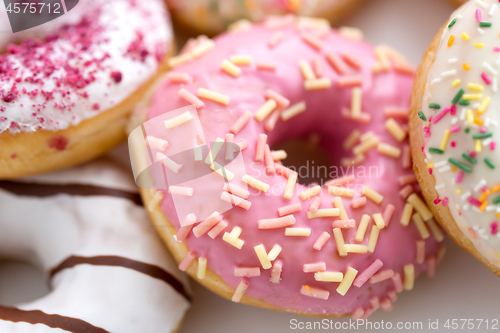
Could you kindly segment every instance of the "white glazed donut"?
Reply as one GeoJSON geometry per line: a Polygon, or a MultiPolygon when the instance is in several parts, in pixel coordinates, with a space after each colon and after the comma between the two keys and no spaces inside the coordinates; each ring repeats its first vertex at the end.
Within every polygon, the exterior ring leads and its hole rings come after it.
{"type": "Polygon", "coordinates": [[[144,92],[166,66],[166,60],[172,52],[172,31],[169,15],[162,0],[137,1],[133,0],[80,0],[78,4],[64,15],[43,25],[17,33],[11,33],[6,11],[0,8],[0,52],[5,51],[0,57],[0,180],[41,173],[78,164],[94,158],[125,139],[125,127],[128,115],[144,92]]]}
{"type": "Polygon", "coordinates": [[[91,333],[114,332],[126,333],[149,332],[171,332],[176,330],[190,304],[186,277],[181,274],[156,235],[140,202],[135,186],[126,173],[112,163],[102,160],[81,167],[14,182],[0,181],[0,255],[5,258],[29,261],[42,269],[50,280],[51,292],[40,299],[13,308],[0,306],[0,333],[19,332],[40,333],[51,332],[87,332],[91,333]]]}

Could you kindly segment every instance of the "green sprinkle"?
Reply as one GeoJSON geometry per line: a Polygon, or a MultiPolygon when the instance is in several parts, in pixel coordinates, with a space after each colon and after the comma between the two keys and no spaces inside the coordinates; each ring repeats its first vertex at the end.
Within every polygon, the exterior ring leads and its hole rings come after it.
{"type": "Polygon", "coordinates": [[[440,104],[434,103],[430,103],[429,106],[429,108],[440,109],[441,105],[440,107],[440,104]]]}
{"type": "Polygon", "coordinates": [[[470,128],[467,128],[463,131],[467,134],[470,132],[470,128]]]}
{"type": "Polygon", "coordinates": [[[494,134],[491,132],[486,132],[488,133],[483,133],[475,134],[473,135],[473,139],[483,139],[491,137],[494,134]]]}
{"type": "Polygon", "coordinates": [[[476,164],[477,163],[476,159],[475,159],[468,154],[466,153],[464,153],[463,152],[462,157],[468,161],[473,164],[476,164]]]}
{"type": "Polygon", "coordinates": [[[440,149],[436,148],[431,148],[433,147],[429,148],[429,152],[433,154],[437,154],[442,155],[444,154],[444,151],[440,149]]]}
{"type": "Polygon", "coordinates": [[[450,28],[456,23],[457,19],[454,19],[449,23],[448,28],[450,28]]]}
{"type": "Polygon", "coordinates": [[[493,204],[497,204],[500,203],[500,196],[498,198],[497,196],[494,200],[493,198],[493,202],[492,200],[493,204]]]}
{"type": "Polygon", "coordinates": [[[421,119],[424,121],[428,120],[427,119],[423,112],[422,111],[418,111],[418,115],[420,118],[421,119]]]}
{"type": "Polygon", "coordinates": [[[488,22],[481,22],[480,21],[479,26],[484,28],[485,27],[491,27],[492,25],[492,23],[488,22]]]}
{"type": "Polygon", "coordinates": [[[468,106],[470,105],[470,101],[466,100],[460,100],[458,104],[462,106],[468,106]]]}
{"type": "Polygon", "coordinates": [[[460,89],[458,93],[455,96],[452,101],[452,104],[457,104],[457,103],[463,95],[465,92],[465,90],[464,89],[460,89]]]}
{"type": "Polygon", "coordinates": [[[449,162],[459,168],[468,173],[471,173],[471,168],[464,164],[452,158],[449,158],[449,162]]]}
{"type": "Polygon", "coordinates": [[[489,158],[485,158],[485,160],[484,160],[487,165],[492,169],[495,169],[495,165],[493,163],[489,158]]]}

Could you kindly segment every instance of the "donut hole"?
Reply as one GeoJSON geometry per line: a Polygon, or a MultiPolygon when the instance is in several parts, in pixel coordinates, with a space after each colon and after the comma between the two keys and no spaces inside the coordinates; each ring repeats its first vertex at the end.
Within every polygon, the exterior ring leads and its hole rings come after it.
{"type": "Polygon", "coordinates": [[[5,260],[0,260],[0,304],[7,306],[11,306],[22,303],[26,303],[40,298],[46,295],[50,292],[43,272],[34,266],[24,262],[5,260]]]}
{"type": "Polygon", "coordinates": [[[298,178],[297,182],[303,185],[319,184],[322,185],[328,180],[332,178],[331,167],[335,161],[330,160],[327,151],[321,143],[321,137],[318,135],[312,135],[306,138],[296,138],[283,142],[272,147],[273,150],[285,150],[287,154],[287,158],[282,161],[283,165],[298,172],[298,178]]]}

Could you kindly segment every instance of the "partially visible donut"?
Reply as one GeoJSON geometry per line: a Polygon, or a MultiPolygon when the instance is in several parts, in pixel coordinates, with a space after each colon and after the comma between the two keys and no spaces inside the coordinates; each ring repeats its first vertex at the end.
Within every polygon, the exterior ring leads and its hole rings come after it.
{"type": "Polygon", "coordinates": [[[329,19],[336,21],[343,17],[362,3],[362,0],[330,0],[326,1],[308,0],[259,0],[251,1],[229,0],[166,0],[168,6],[172,13],[172,15],[185,24],[203,33],[214,34],[224,31],[231,23],[240,19],[247,19],[256,22],[261,21],[265,16],[272,15],[294,14],[303,16],[318,17],[329,19]]]}
{"type": "Polygon", "coordinates": [[[498,0],[469,1],[455,12],[434,39],[419,69],[412,98],[411,123],[411,135],[414,166],[424,195],[439,221],[455,241],[498,275],[500,275],[500,229],[498,223],[500,219],[500,155],[498,151],[500,118],[498,111],[500,104],[498,89],[499,62],[498,25],[500,21],[500,10],[498,0]]]}
{"type": "MultiPolygon", "coordinates": [[[[51,22],[21,33],[14,34],[0,33],[0,50],[6,50],[5,54],[0,54],[0,179],[7,179],[39,173],[78,164],[96,157],[123,140],[127,116],[144,91],[166,65],[166,60],[172,51],[172,32],[169,16],[161,0],[142,1],[128,0],[82,0],[73,10],[51,22]],[[23,37],[23,41],[20,45],[7,44],[23,37]]],[[[10,29],[5,11],[0,10],[2,31],[10,29]]]]}
{"type": "Polygon", "coordinates": [[[141,191],[146,203],[153,208],[151,215],[155,225],[182,268],[208,288],[224,297],[262,307],[311,315],[340,316],[351,314],[356,318],[365,318],[380,307],[390,311],[399,291],[412,289],[415,278],[424,271],[434,274],[444,236],[432,218],[432,214],[420,198],[415,176],[411,170],[410,152],[405,128],[413,79],[413,68],[397,52],[387,46],[373,47],[364,41],[348,39],[324,24],[323,20],[284,17],[270,19],[259,25],[241,26],[241,30],[223,34],[213,40],[202,38],[171,60],[177,66],[160,85],[152,99],[144,126],[133,132],[129,140],[140,185],[147,183],[147,156],[157,163],[150,167],[165,165],[151,175],[158,192],[141,191]],[[306,186],[297,184],[297,173],[282,166],[283,152],[272,153],[272,147],[282,141],[317,136],[332,163],[325,176],[335,178],[324,184],[306,186]],[[216,153],[215,164],[209,159],[207,142],[216,153]],[[239,146],[235,154],[229,147],[239,146]],[[164,187],[164,172],[168,179],[164,187]],[[225,147],[217,148],[225,140],[225,147]]]}
{"type": "Polygon", "coordinates": [[[0,306],[0,331],[4,333],[15,332],[19,333],[84,332],[94,333],[115,332],[171,332],[176,331],[190,303],[186,276],[180,273],[150,224],[135,187],[128,174],[111,162],[101,160],[77,168],[15,181],[0,181],[0,257],[26,261],[42,269],[51,287],[51,292],[40,299],[14,307],[0,306]]]}

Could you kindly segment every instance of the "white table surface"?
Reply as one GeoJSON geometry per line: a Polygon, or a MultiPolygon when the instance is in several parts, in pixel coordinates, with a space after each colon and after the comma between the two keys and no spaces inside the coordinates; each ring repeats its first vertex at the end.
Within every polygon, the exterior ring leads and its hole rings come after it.
{"type": "MultiPolygon", "coordinates": [[[[397,322],[422,322],[424,331],[429,331],[428,327],[429,319],[433,322],[439,319],[439,329],[434,331],[442,332],[451,331],[443,326],[447,320],[458,319],[459,332],[462,324],[459,319],[475,319],[489,320],[500,319],[500,279],[468,254],[448,239],[446,243],[448,251],[434,278],[430,279],[424,276],[417,280],[413,291],[400,293],[393,311],[389,313],[379,310],[368,319],[373,323],[390,322],[395,326],[397,322]]],[[[432,38],[453,10],[453,6],[445,0],[366,0],[367,4],[342,24],[362,28],[367,39],[374,43],[384,42],[395,47],[405,54],[416,66],[432,38]]],[[[230,302],[215,295],[193,282],[194,301],[192,307],[186,315],[184,324],[179,333],[218,332],[272,332],[276,333],[298,331],[291,329],[290,321],[294,319],[301,322],[312,321],[320,322],[322,318],[312,318],[285,313],[279,313],[230,302]]],[[[0,261],[0,304],[11,305],[32,300],[49,292],[41,272],[26,264],[0,261]]],[[[469,331],[485,332],[484,322],[478,330],[476,320],[474,329],[469,331]]],[[[360,327],[357,331],[364,332],[370,331],[360,327]]],[[[500,330],[499,323],[496,330],[500,330]]]]}

